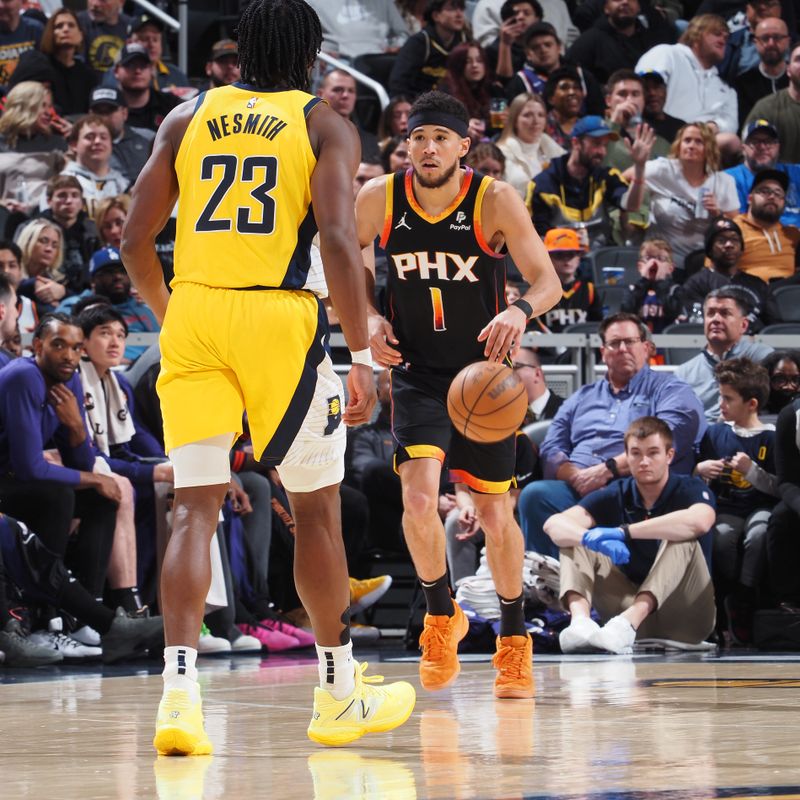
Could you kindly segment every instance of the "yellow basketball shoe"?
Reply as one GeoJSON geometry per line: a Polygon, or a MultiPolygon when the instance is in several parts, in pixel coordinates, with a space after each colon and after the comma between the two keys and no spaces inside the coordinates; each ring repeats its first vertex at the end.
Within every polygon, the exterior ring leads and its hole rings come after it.
{"type": "Polygon", "coordinates": [[[171,689],[165,693],[159,705],[153,745],[160,755],[210,755],[213,749],[204,729],[201,700],[193,703],[187,691],[180,689],[171,689]]]}
{"type": "Polygon", "coordinates": [[[364,676],[368,664],[355,662],[355,691],[342,701],[337,700],[326,690],[316,686],[314,693],[314,709],[307,733],[309,738],[318,743],[329,746],[346,745],[367,733],[384,732],[396,728],[407,720],[415,706],[416,692],[410,683],[401,681],[382,686],[374,685],[383,682],[383,676],[364,676]]]}
{"type": "Polygon", "coordinates": [[[466,635],[469,629],[469,621],[457,603],[453,600],[454,616],[424,614],[424,628],[420,636],[419,642],[422,654],[419,666],[420,682],[425,690],[432,691],[443,689],[452,684],[460,672],[460,665],[457,652],[459,643],[466,635]]]}
{"type": "Polygon", "coordinates": [[[532,640],[530,634],[501,637],[496,638],[496,652],[492,660],[493,665],[497,671],[494,686],[494,695],[499,698],[513,698],[522,699],[534,697],[535,691],[532,667],[533,663],[532,640]]]}

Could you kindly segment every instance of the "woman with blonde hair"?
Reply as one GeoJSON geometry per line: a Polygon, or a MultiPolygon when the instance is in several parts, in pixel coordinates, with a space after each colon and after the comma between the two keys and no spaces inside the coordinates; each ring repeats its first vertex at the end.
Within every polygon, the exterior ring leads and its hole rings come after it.
{"type": "Polygon", "coordinates": [[[101,241],[104,246],[110,246],[119,249],[121,245],[123,227],[128,215],[130,204],[130,196],[125,193],[104,199],[97,204],[93,217],[101,241]]]}
{"type": "Polygon", "coordinates": [[[39,316],[56,309],[67,293],[64,274],[62,269],[64,254],[63,234],[61,228],[49,220],[42,218],[37,218],[28,222],[17,231],[15,240],[22,253],[22,262],[23,278],[18,287],[18,294],[29,298],[35,303],[39,316]]]}
{"type": "Polygon", "coordinates": [[[521,93],[511,102],[508,112],[508,119],[496,143],[505,156],[505,181],[511,184],[524,199],[526,195],[528,185],[535,175],[545,169],[553,158],[563,155],[567,152],[544,132],[547,124],[547,108],[541,96],[533,93],[521,93]]]}
{"type": "Polygon", "coordinates": [[[0,150],[28,153],[48,152],[54,150],[67,151],[66,139],[53,126],[54,115],[51,91],[41,83],[34,81],[25,81],[18,84],[8,93],[3,113],[0,119],[0,150]]]}
{"type": "MultiPolygon", "coordinates": [[[[734,178],[720,170],[720,154],[714,130],[704,122],[692,122],[681,127],[666,157],[657,158],[646,163],[644,180],[650,193],[650,218],[651,232],[665,238],[673,248],[676,267],[681,268],[688,253],[703,247],[705,231],[711,218],[723,214],[733,217],[738,213],[738,197],[734,178]]],[[[633,169],[628,169],[624,176],[633,180],[633,169]]]]}

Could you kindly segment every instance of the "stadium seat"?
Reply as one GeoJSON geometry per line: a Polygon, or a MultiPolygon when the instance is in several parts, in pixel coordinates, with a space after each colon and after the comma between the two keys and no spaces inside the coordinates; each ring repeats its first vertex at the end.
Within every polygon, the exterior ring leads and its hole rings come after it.
{"type": "Polygon", "coordinates": [[[523,428],[523,431],[528,437],[537,447],[541,445],[550,426],[551,420],[545,419],[530,423],[523,428]]]}
{"type": "Polygon", "coordinates": [[[773,293],[777,304],[782,322],[787,323],[795,323],[800,322],[800,285],[789,285],[776,288],[773,293]]]}
{"type": "Polygon", "coordinates": [[[800,321],[796,322],[790,322],[778,323],[767,326],[759,332],[760,336],[775,334],[800,334],[800,321]]]}
{"type": "Polygon", "coordinates": [[[631,283],[635,283],[639,276],[636,266],[638,258],[638,248],[630,247],[612,246],[614,247],[601,247],[587,254],[587,259],[592,263],[592,272],[596,285],[603,287],[610,285],[619,285],[626,286],[631,283]],[[621,267],[625,271],[621,276],[617,276],[614,270],[618,271],[621,267]]]}
{"type": "MultiPolygon", "coordinates": [[[[665,358],[668,365],[676,366],[686,362],[699,353],[700,349],[695,347],[685,348],[667,347],[665,350],[665,358]]],[[[703,323],[672,323],[664,328],[662,334],[704,335],[704,327],[703,323]]]]}

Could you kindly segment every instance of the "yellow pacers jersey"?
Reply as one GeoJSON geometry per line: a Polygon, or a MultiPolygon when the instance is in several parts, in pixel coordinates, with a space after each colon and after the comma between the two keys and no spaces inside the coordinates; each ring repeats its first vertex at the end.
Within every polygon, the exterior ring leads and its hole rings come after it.
{"type": "Polygon", "coordinates": [[[266,91],[239,84],[209,90],[200,96],[175,160],[180,192],[179,197],[173,287],[185,281],[221,288],[239,288],[257,286],[297,289],[304,288],[310,264],[309,248],[317,229],[311,206],[310,177],[316,162],[307,133],[306,116],[320,99],[298,90],[266,91]]]}

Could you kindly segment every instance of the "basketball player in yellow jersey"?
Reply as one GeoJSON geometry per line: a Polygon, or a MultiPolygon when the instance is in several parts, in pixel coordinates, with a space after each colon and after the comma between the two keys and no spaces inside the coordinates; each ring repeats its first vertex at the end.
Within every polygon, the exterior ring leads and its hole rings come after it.
{"type": "Polygon", "coordinates": [[[467,618],[450,595],[446,566],[444,527],[437,513],[440,475],[445,454],[449,454],[450,480],[468,485],[486,541],[487,556],[499,599],[501,618],[495,658],[495,695],[500,698],[533,697],[532,642],[524,623],[522,590],[523,536],[515,520],[509,491],[515,463],[515,436],[494,444],[471,443],[452,427],[446,411],[446,394],[453,376],[469,363],[483,358],[501,362],[520,342],[528,320],[549,310],[561,297],[561,284],[521,198],[510,185],[458,167],[469,148],[467,111],[459,101],[438,91],[419,96],[410,110],[408,123],[411,169],[371,180],[357,197],[357,228],[368,266],[376,236],[386,252],[389,268],[387,295],[388,321],[375,309],[370,292],[370,345],[378,363],[391,369],[393,432],[397,445],[395,459],[402,486],[404,535],[426,598],[427,611],[421,638],[420,682],[426,690],[449,687],[460,671],[456,647],[468,628],[467,618]],[[503,244],[530,287],[520,299],[506,309],[503,244]]]}
{"type": "Polygon", "coordinates": [[[212,747],[204,731],[195,658],[210,576],[209,546],[230,478],[228,454],[247,410],[256,458],[275,465],[289,496],[296,523],[295,576],[298,592],[313,624],[319,658],[320,687],[316,689],[309,738],[326,745],[347,744],[366,733],[390,730],[406,721],[415,704],[414,688],[404,681],[379,688],[352,659],[348,612],[349,582],[342,540],[338,488],[344,472],[344,425],[368,422],[375,400],[367,331],[364,276],[355,230],[351,184],[359,162],[358,138],[353,126],[304,90],[322,38],[318,16],[303,0],[253,0],[243,13],[238,30],[242,83],[213,89],[170,113],[158,132],[151,157],[137,181],[123,239],[123,261],[140,293],[163,323],[161,373],[158,382],[166,444],[175,472],[174,522],[160,580],[166,642],[163,696],[157,717],[154,747],[163,755],[210,754],[212,747]],[[326,281],[354,362],[348,377],[349,402],[342,414],[343,390],[325,348],[328,332],[324,308],[314,289],[325,282],[309,273],[309,246],[318,224],[326,281]],[[179,203],[172,296],[165,286],[154,243],[177,199],[179,203]]]}

